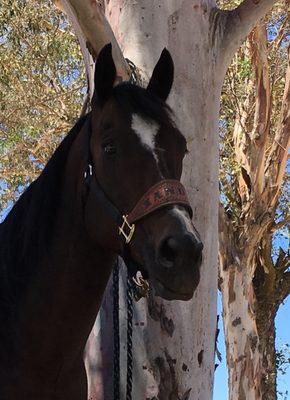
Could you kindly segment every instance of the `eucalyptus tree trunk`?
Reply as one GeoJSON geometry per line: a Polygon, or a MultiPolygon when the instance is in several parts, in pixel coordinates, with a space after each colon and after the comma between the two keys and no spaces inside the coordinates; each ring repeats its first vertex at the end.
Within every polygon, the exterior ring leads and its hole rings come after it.
{"type": "Polygon", "coordinates": [[[241,208],[238,221],[236,221],[220,206],[220,230],[219,247],[220,263],[219,282],[223,300],[223,316],[227,353],[227,361],[229,373],[229,400],[276,400],[276,364],[274,319],[279,306],[290,293],[289,256],[281,250],[276,263],[272,257],[272,234],[283,225],[275,223],[275,217],[288,154],[290,135],[290,51],[288,55],[288,67],[286,71],[285,85],[280,118],[274,140],[270,137],[271,95],[269,68],[267,58],[267,32],[264,24],[258,24],[251,34],[249,41],[249,49],[254,70],[254,81],[248,83],[255,87],[254,118],[249,116],[253,107],[248,97],[239,109],[233,134],[235,157],[241,168],[238,191],[240,198],[241,208]]]}
{"type": "MultiPolygon", "coordinates": [[[[276,372],[275,339],[274,318],[278,307],[270,292],[261,293],[258,300],[253,275],[257,265],[253,260],[249,264],[248,256],[244,255],[243,248],[239,249],[232,245],[230,258],[221,259],[221,267],[220,280],[223,299],[223,316],[227,354],[227,360],[229,379],[229,400],[276,400],[276,372]]],[[[278,285],[278,276],[273,286],[278,285]]],[[[221,228],[225,233],[227,229],[221,228]]],[[[224,249],[219,252],[223,253],[224,249]]]]}
{"type": "MultiPolygon", "coordinates": [[[[83,39],[82,51],[87,54],[85,42],[89,42],[90,51],[97,55],[101,47],[109,41],[113,43],[115,59],[119,76],[126,78],[128,71],[119,50],[137,66],[142,81],[146,82],[163,48],[167,46],[175,62],[175,80],[169,103],[175,112],[177,123],[187,139],[189,152],[184,164],[183,181],[187,189],[193,210],[193,221],[200,233],[205,247],[203,264],[201,268],[201,281],[192,301],[186,302],[174,301],[169,303],[153,296],[134,305],[134,378],[133,399],[178,400],[208,400],[212,397],[216,320],[217,257],[218,247],[218,133],[219,100],[224,76],[227,66],[242,40],[249,32],[255,23],[270,7],[273,0],[262,0],[258,3],[246,0],[236,10],[229,12],[219,10],[213,0],[168,0],[164,1],[132,0],[109,0],[98,2],[86,0],[62,0],[62,7],[73,14],[72,22],[83,39]],[[110,23],[114,36],[108,27],[110,23]]],[[[88,343],[86,354],[86,361],[89,380],[89,398],[93,400],[113,400],[112,379],[112,325],[111,288],[109,283],[103,306],[88,343]]],[[[125,339],[126,311],[122,302],[123,323],[121,329],[121,338],[125,339]]],[[[121,377],[123,389],[125,385],[124,370],[121,377]]],[[[120,351],[124,354],[125,340],[120,351]]],[[[123,285],[121,291],[124,303],[123,285]]],[[[123,354],[122,363],[127,358],[123,354]]]]}

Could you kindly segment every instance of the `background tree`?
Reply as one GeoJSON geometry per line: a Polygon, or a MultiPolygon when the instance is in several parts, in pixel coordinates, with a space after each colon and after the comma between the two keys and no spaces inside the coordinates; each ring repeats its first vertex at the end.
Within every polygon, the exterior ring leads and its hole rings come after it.
{"type": "Polygon", "coordinates": [[[219,282],[223,300],[223,314],[229,376],[229,400],[239,399],[272,400],[277,399],[276,380],[275,327],[274,320],[278,308],[290,292],[289,251],[286,246],[276,246],[284,241],[276,237],[283,235],[289,226],[289,204],[287,200],[287,191],[289,196],[289,177],[284,178],[288,154],[290,131],[290,81],[289,32],[289,16],[286,2],[276,5],[272,13],[254,28],[245,44],[241,47],[227,73],[222,98],[222,115],[220,128],[221,144],[221,168],[220,177],[222,197],[222,205],[220,213],[220,277],[219,282]]]}
{"type": "Polygon", "coordinates": [[[50,0],[45,1],[35,0],[26,1],[12,0],[2,0],[0,8],[0,112],[1,193],[0,204],[3,210],[9,200],[15,199],[22,188],[36,178],[45,163],[63,136],[70,128],[79,115],[83,100],[86,84],[82,57],[75,36],[72,32],[64,15],[55,8],[50,0]]]}

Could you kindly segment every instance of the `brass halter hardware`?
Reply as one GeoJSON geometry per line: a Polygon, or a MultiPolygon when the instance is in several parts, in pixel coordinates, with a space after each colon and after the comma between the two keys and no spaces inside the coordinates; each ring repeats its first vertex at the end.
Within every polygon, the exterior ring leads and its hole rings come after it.
{"type": "Polygon", "coordinates": [[[125,239],[127,245],[131,240],[133,236],[135,229],[135,224],[132,224],[130,225],[127,219],[128,215],[124,215],[122,216],[123,220],[123,223],[121,227],[119,227],[119,235],[123,235],[125,239]],[[126,233],[126,230],[129,229],[129,233],[126,233]]]}
{"type": "Polygon", "coordinates": [[[148,297],[149,293],[149,285],[148,281],[143,278],[139,270],[134,278],[133,276],[132,279],[133,283],[134,281],[135,286],[133,289],[135,301],[139,301],[142,297],[148,297]]]}

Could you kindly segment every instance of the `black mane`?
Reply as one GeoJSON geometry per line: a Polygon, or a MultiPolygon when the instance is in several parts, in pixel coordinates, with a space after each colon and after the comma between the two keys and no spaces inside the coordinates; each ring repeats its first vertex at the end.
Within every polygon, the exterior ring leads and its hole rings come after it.
{"type": "MultiPolygon", "coordinates": [[[[71,145],[85,122],[86,117],[82,117],[75,125],[63,140],[46,165],[39,177],[25,190],[3,222],[0,225],[0,282],[11,281],[9,280],[18,279],[18,275],[29,274],[29,269],[35,265],[39,254],[45,251],[55,221],[60,198],[63,179],[63,173],[71,145]],[[9,265],[9,271],[5,268],[9,265]]],[[[3,295],[6,289],[2,287],[0,291],[3,295]]]]}

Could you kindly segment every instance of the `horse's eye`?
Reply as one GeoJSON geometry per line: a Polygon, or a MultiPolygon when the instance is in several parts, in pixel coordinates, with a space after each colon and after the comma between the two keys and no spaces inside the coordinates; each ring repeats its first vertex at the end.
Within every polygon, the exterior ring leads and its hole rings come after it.
{"type": "Polygon", "coordinates": [[[104,152],[107,154],[111,155],[116,153],[116,147],[112,144],[105,144],[103,147],[104,152]]]}

